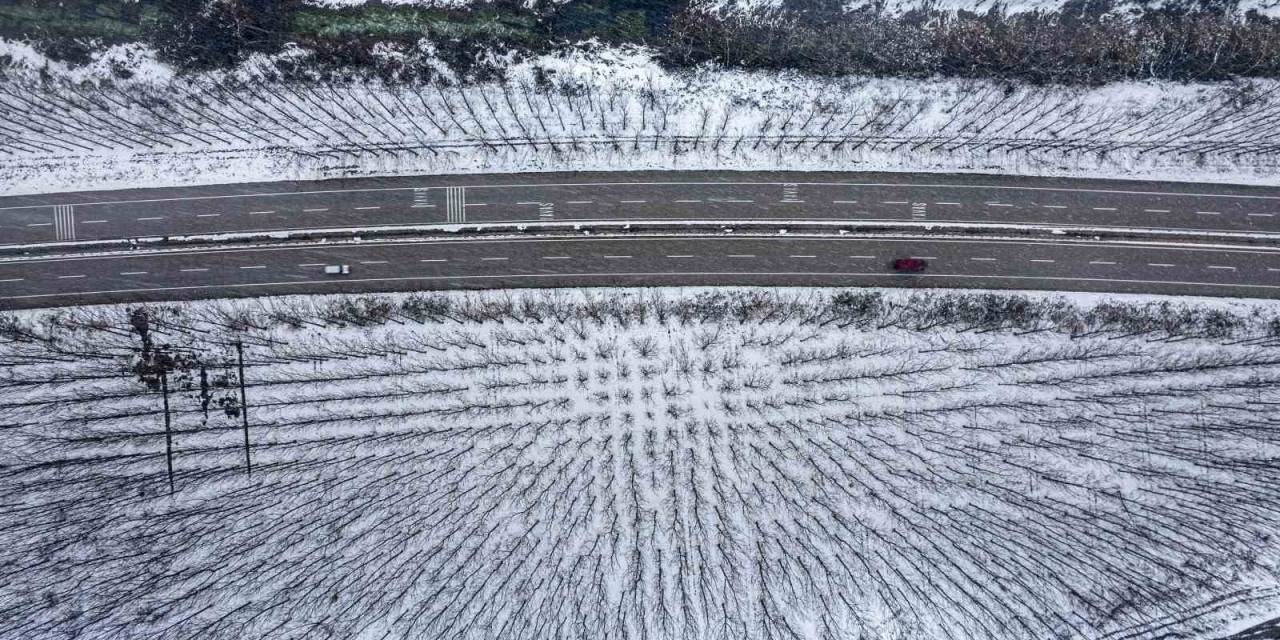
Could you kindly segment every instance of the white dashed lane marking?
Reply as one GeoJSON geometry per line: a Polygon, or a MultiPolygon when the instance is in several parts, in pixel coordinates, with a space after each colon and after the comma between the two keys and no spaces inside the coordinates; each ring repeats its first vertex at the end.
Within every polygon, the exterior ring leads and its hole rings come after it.
{"type": "Polygon", "coordinates": [[[505,261],[510,258],[504,257],[484,257],[480,259],[483,261],[505,261]]]}
{"type": "Polygon", "coordinates": [[[305,208],[301,211],[308,213],[315,212],[322,212],[330,210],[326,207],[327,208],[305,208]]]}
{"type": "Polygon", "coordinates": [[[1161,268],[1170,267],[1174,267],[1174,264],[1166,263],[1146,263],[1152,267],[1163,267],[1161,268]]]}
{"type": "Polygon", "coordinates": [[[1237,267],[1229,266],[1225,266],[1211,265],[1206,268],[1216,270],[1224,270],[1235,271],[1237,267]]]}
{"type": "Polygon", "coordinates": [[[432,263],[447,262],[447,259],[420,259],[419,262],[424,263],[432,263]]]}
{"type": "Polygon", "coordinates": [[[1155,213],[1170,213],[1170,210],[1166,209],[1144,209],[1144,212],[1155,213]]]}
{"type": "Polygon", "coordinates": [[[629,255],[604,255],[603,257],[607,259],[629,259],[633,257],[629,255]]]}
{"type": "Polygon", "coordinates": [[[360,207],[355,207],[355,210],[376,210],[382,208],[379,206],[364,206],[360,207]]]}
{"type": "Polygon", "coordinates": [[[180,272],[205,272],[210,269],[204,268],[189,268],[187,269],[181,269],[180,272]]]}
{"type": "Polygon", "coordinates": [[[1048,259],[1031,259],[1030,262],[1037,263],[1054,263],[1055,261],[1056,260],[1048,259]]]}
{"type": "Polygon", "coordinates": [[[553,260],[565,260],[570,259],[570,256],[543,256],[542,259],[553,260]]]}
{"type": "Polygon", "coordinates": [[[26,225],[26,226],[31,227],[42,227],[53,226],[53,223],[31,223],[26,225]]]}
{"type": "Polygon", "coordinates": [[[217,217],[221,216],[221,214],[215,213],[213,214],[197,214],[196,217],[201,218],[213,217],[217,217]]]}
{"type": "Polygon", "coordinates": [[[664,257],[677,259],[688,258],[692,258],[695,256],[691,255],[667,255],[664,257]]]}
{"type": "Polygon", "coordinates": [[[164,219],[164,216],[154,216],[152,217],[139,217],[135,219],[138,221],[151,221],[164,219]]]}
{"type": "Polygon", "coordinates": [[[264,265],[255,265],[251,266],[240,266],[239,269],[264,269],[267,267],[264,265]]]}
{"type": "Polygon", "coordinates": [[[816,258],[816,255],[791,255],[788,257],[795,259],[807,259],[816,258]]]}
{"type": "Polygon", "coordinates": [[[0,283],[9,282],[17,282],[24,281],[24,279],[22,278],[12,278],[8,279],[0,279],[0,283]]]}
{"type": "Polygon", "coordinates": [[[273,210],[262,210],[260,211],[250,211],[248,215],[259,215],[270,214],[276,212],[273,210]]]}
{"type": "Polygon", "coordinates": [[[141,275],[145,275],[149,272],[143,271],[132,271],[128,272],[121,272],[118,274],[124,276],[141,275]]]}
{"type": "Polygon", "coordinates": [[[973,261],[991,262],[996,261],[996,258],[984,257],[974,257],[969,259],[973,261]]]}
{"type": "Polygon", "coordinates": [[[1089,264],[1094,265],[1113,265],[1117,264],[1116,262],[1108,261],[1090,261],[1089,264]]]}
{"type": "Polygon", "coordinates": [[[99,219],[97,220],[85,220],[81,221],[81,224],[98,224],[105,223],[108,221],[99,219]]]}
{"type": "Polygon", "coordinates": [[[389,261],[381,260],[379,261],[361,261],[360,264],[372,265],[373,264],[385,264],[389,261]]]}

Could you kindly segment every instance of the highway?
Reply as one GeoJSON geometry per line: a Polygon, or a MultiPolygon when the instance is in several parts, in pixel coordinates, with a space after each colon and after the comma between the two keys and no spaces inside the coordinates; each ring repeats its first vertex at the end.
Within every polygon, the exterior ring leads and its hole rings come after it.
{"type": "Polygon", "coordinates": [[[229,249],[200,249],[93,257],[46,258],[0,263],[0,307],[15,308],[68,304],[315,292],[341,292],[468,288],[653,285],[935,286],[1155,293],[1280,298],[1280,249],[1221,249],[1108,242],[885,239],[842,237],[678,235],[666,236],[464,239],[229,249]],[[923,274],[894,274],[888,265],[898,256],[928,259],[931,268],[923,274]],[[350,276],[326,276],[324,264],[351,264],[350,276]]]}
{"type": "MultiPolygon", "coordinates": [[[[0,261],[0,309],[76,304],[292,293],[549,286],[683,285],[911,286],[1005,288],[1280,298],[1280,247],[1213,247],[1156,243],[787,235],[569,235],[555,237],[446,239],[141,251],[102,255],[10,258],[0,261]],[[931,264],[926,274],[892,274],[889,264],[897,257],[924,257],[931,264]],[[326,264],[351,264],[351,275],[336,277],[322,273],[326,264]]],[[[0,198],[0,245],[206,233],[396,225],[567,222],[587,226],[596,221],[680,220],[990,222],[1221,231],[1280,231],[1280,189],[1236,186],[907,174],[678,173],[546,174],[369,179],[337,182],[236,185],[0,198]]]]}
{"type": "Polygon", "coordinates": [[[943,175],[881,174],[649,172],[600,174],[538,174],[369,179],[331,182],[220,186],[0,198],[0,245],[64,241],[237,232],[401,225],[564,222],[716,220],[811,220],[877,222],[960,222],[1046,224],[1191,230],[1280,232],[1280,189],[1230,186],[943,175]]]}

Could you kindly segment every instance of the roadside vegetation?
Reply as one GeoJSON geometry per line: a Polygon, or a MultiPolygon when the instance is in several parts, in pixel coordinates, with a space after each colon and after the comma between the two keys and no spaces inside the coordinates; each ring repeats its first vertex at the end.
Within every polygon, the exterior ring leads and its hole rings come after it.
{"type": "Polygon", "coordinates": [[[226,68],[255,53],[272,54],[292,45],[312,51],[311,71],[376,71],[385,61],[382,51],[416,47],[429,40],[461,78],[492,79],[502,65],[476,65],[487,56],[535,57],[588,39],[612,45],[636,44],[651,47],[664,63],[676,69],[711,62],[730,68],[784,70],[826,75],[941,76],[1017,80],[1040,83],[1094,84],[1124,80],[1160,79],[1190,81],[1280,77],[1280,20],[1214,1],[1127,10],[1106,2],[1070,2],[1058,8],[1008,14],[997,8],[982,13],[926,8],[890,13],[869,5],[848,9],[836,0],[795,0],[752,10],[718,11],[690,0],[576,0],[527,4],[513,0],[482,2],[451,9],[372,3],[336,8],[310,6],[295,0],[74,0],[53,4],[33,0],[19,0],[0,8],[0,38],[33,42],[52,58],[83,62],[103,46],[128,42],[148,42],[166,61],[187,69],[226,68]]]}
{"type": "Polygon", "coordinates": [[[18,638],[597,638],[872,639],[1214,637],[1280,603],[1280,490],[1274,481],[1280,445],[1280,312],[1274,305],[1132,302],[978,293],[726,289],[676,293],[662,290],[301,297],[158,305],[71,308],[0,315],[0,573],[0,636],[18,638]]]}

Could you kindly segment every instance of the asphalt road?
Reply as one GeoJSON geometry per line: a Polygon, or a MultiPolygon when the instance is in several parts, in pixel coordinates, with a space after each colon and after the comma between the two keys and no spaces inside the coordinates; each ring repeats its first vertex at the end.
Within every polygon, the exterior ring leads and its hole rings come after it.
{"type": "Polygon", "coordinates": [[[232,185],[0,198],[0,245],[61,241],[234,232],[448,223],[737,220],[913,221],[1056,224],[1194,230],[1280,232],[1280,188],[959,175],[687,172],[646,172],[453,176],[248,185],[232,185]]]}
{"type": "Polygon", "coordinates": [[[460,288],[663,285],[775,285],[972,287],[1264,297],[1280,298],[1280,249],[1229,249],[1108,242],[885,239],[783,236],[658,236],[497,239],[461,239],[263,248],[190,250],[172,252],[0,262],[0,309],[90,303],[314,292],[322,293],[460,288]],[[890,263],[898,257],[920,257],[931,263],[927,273],[911,275],[892,273],[890,263]],[[324,264],[351,264],[349,276],[325,276],[324,264]]]}

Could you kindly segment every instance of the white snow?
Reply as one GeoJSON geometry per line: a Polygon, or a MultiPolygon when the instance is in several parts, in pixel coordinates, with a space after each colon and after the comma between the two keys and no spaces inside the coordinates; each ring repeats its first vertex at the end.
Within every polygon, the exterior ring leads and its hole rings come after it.
{"type": "MultiPolygon", "coordinates": [[[[612,49],[590,44],[576,50],[513,64],[507,82],[465,86],[413,85],[385,86],[373,81],[340,86],[319,83],[285,86],[255,80],[273,61],[260,57],[236,71],[203,78],[166,80],[159,70],[122,84],[101,82],[110,102],[80,83],[90,72],[72,71],[67,83],[16,79],[10,86],[30,98],[0,115],[0,194],[14,194],[72,190],[385,175],[616,169],[797,169],[986,172],[1280,184],[1280,157],[1268,150],[1280,144],[1280,130],[1266,125],[1280,113],[1280,83],[1265,81],[1223,84],[1127,83],[1093,89],[1012,85],[960,80],[832,79],[705,69],[682,73],[663,70],[643,48],[612,49]],[[537,68],[550,83],[539,88],[537,68]]],[[[429,42],[417,51],[431,58],[429,42]]],[[[26,66],[12,75],[35,74],[26,66]]]]}
{"type": "Polygon", "coordinates": [[[1280,606],[1279,498],[1270,473],[1279,454],[1280,342],[1273,334],[1280,303],[1123,296],[809,289],[639,289],[289,297],[148,306],[149,336],[186,360],[168,375],[176,493],[168,496],[162,397],[138,379],[141,341],[123,305],[0,314],[5,446],[0,455],[0,560],[12,573],[0,586],[0,636],[107,638],[433,637],[522,639],[612,637],[951,639],[1217,637],[1280,606]],[[244,345],[252,475],[246,473],[235,344],[244,345]],[[201,405],[201,364],[212,389],[207,416],[201,405]]]}

